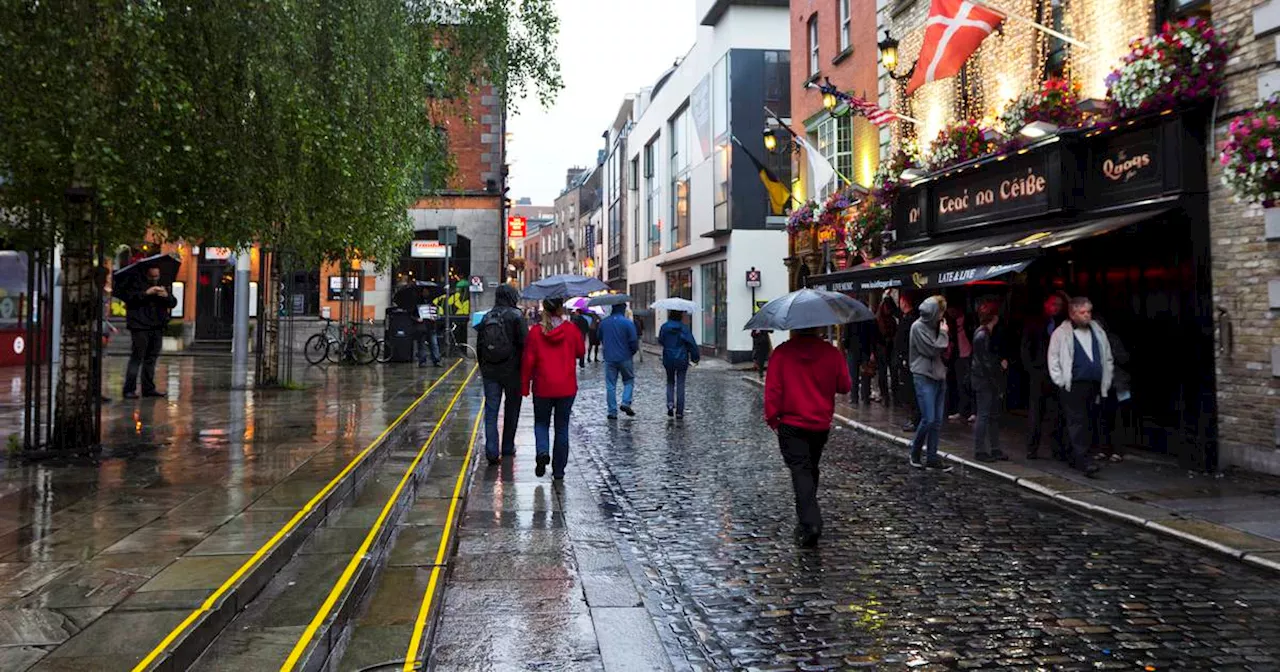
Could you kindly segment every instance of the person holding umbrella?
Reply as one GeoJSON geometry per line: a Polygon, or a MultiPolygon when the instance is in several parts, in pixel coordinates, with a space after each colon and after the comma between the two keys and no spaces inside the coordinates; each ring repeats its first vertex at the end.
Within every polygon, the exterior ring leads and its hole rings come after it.
{"type": "Polygon", "coordinates": [[[536,476],[541,477],[545,475],[548,462],[552,464],[553,478],[558,481],[563,479],[569,448],[569,419],[578,388],[574,362],[585,355],[585,343],[576,326],[564,318],[563,298],[547,298],[542,300],[543,314],[541,322],[529,330],[523,353],[521,389],[523,397],[533,395],[536,456],[536,476]],[[554,455],[551,447],[550,432],[553,421],[555,430],[554,455]]]}
{"type": "Polygon", "coordinates": [[[131,333],[132,344],[122,396],[127,399],[137,399],[138,376],[141,371],[141,391],[143,397],[166,397],[166,392],[156,389],[155,378],[155,368],[161,349],[163,331],[169,321],[171,312],[178,302],[161,282],[161,268],[155,264],[148,264],[143,268],[141,281],[130,282],[123,293],[123,299],[127,309],[126,324],[131,333]]]}
{"type": "Polygon", "coordinates": [[[789,329],[792,337],[773,351],[766,374],[764,420],[777,435],[780,452],[792,478],[797,524],[794,533],[796,544],[807,548],[815,546],[822,534],[823,522],[817,498],[820,459],[829,437],[837,396],[851,393],[854,383],[842,352],[821,337],[824,328],[837,324],[858,323],[871,320],[871,312],[865,305],[845,295],[809,289],[803,289],[766,304],[748,323],[746,329],[789,329]]]}
{"type": "MultiPolygon", "coordinates": [[[[665,305],[674,306],[678,309],[669,309],[667,322],[659,329],[658,341],[663,351],[663,363],[667,379],[667,415],[679,419],[684,418],[686,378],[690,364],[697,364],[700,360],[700,348],[690,329],[683,321],[684,313],[679,308],[692,302],[682,299],[667,299],[665,305]]],[[[661,310],[664,306],[664,302],[656,302],[653,308],[661,310]]]]}

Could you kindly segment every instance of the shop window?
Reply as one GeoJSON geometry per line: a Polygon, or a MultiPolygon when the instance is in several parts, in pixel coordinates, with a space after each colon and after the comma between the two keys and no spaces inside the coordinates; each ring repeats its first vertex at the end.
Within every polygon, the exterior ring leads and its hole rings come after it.
{"type": "Polygon", "coordinates": [[[319,268],[314,270],[296,271],[285,274],[285,285],[284,290],[286,303],[285,308],[290,315],[299,316],[316,316],[320,314],[321,274],[319,268]]]}
{"type": "Polygon", "coordinates": [[[647,308],[656,301],[656,282],[651,281],[643,283],[631,284],[629,293],[632,297],[632,304],[636,310],[644,310],[648,313],[638,319],[643,325],[643,332],[642,337],[649,342],[653,342],[656,337],[656,324],[654,312],[647,308]]]}
{"type": "Polygon", "coordinates": [[[703,344],[710,347],[725,347],[727,338],[727,297],[726,264],[722,261],[701,265],[702,283],[701,288],[702,298],[703,344]]]}
{"type": "Polygon", "coordinates": [[[648,256],[654,256],[659,252],[660,238],[660,229],[656,188],[656,151],[656,140],[647,144],[644,149],[644,187],[646,207],[646,218],[648,233],[648,256]]]}
{"type": "Polygon", "coordinates": [[[692,269],[681,269],[683,270],[671,271],[666,274],[667,288],[667,298],[681,298],[693,300],[692,277],[692,269]]]}
{"type": "Polygon", "coordinates": [[[690,234],[690,226],[689,209],[690,205],[689,194],[690,183],[689,176],[686,174],[675,181],[673,185],[673,207],[671,233],[671,250],[683,248],[689,244],[690,234]]]}

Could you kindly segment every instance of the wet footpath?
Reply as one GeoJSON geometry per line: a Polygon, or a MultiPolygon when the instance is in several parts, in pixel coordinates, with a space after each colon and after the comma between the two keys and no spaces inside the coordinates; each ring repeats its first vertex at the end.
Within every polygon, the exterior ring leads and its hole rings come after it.
{"type": "Polygon", "coordinates": [[[569,476],[561,487],[533,476],[527,412],[514,465],[476,467],[426,664],[437,670],[684,670],[1005,669],[1274,670],[1280,668],[1280,580],[1260,568],[1158,533],[1087,513],[963,464],[947,475],[910,470],[899,446],[838,427],[823,459],[820,496],[827,528],[818,549],[798,550],[791,540],[794,517],[790,484],[771,433],[761,422],[761,390],[735,372],[698,369],[689,374],[690,411],[682,422],[666,418],[661,371],[650,361],[640,367],[635,419],[605,420],[600,367],[588,366],[574,411],[569,476]]]}
{"type": "MultiPolygon", "coordinates": [[[[0,670],[128,670],[140,665],[182,670],[187,657],[244,605],[331,513],[349,503],[388,450],[421,443],[446,400],[464,384],[469,367],[421,369],[410,367],[301,367],[303,390],[231,391],[228,357],[162,357],[157,377],[168,398],[113,402],[104,406],[105,450],[97,464],[27,464],[8,458],[0,469],[0,670]]],[[[5,371],[13,379],[0,403],[0,424],[7,435],[21,423],[21,371],[5,371]]],[[[106,390],[118,390],[124,359],[110,359],[106,390]]]]}

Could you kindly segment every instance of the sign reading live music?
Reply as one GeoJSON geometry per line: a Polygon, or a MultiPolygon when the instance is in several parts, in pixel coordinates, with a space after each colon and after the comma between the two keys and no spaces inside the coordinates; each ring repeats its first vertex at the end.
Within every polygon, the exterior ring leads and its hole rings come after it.
{"type": "MultiPolygon", "coordinates": [[[[1029,154],[985,165],[972,171],[940,180],[931,192],[935,217],[933,231],[938,232],[951,231],[975,225],[1048,213],[1057,199],[1054,192],[1061,186],[1049,170],[1050,163],[1044,154],[1029,154]]],[[[1057,152],[1048,152],[1049,156],[1057,157],[1057,152]]]]}

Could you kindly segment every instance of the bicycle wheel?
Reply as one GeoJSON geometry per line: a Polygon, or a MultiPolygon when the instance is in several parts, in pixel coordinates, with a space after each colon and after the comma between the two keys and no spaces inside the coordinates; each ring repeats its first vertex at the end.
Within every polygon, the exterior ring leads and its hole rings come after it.
{"type": "Polygon", "coordinates": [[[376,344],[376,361],[380,363],[387,363],[391,361],[391,350],[385,340],[379,339],[376,344]]]}
{"type": "Polygon", "coordinates": [[[471,345],[463,343],[464,344],[458,344],[457,347],[463,359],[470,361],[476,361],[478,356],[476,349],[471,345]]]}
{"type": "Polygon", "coordinates": [[[327,343],[326,357],[330,363],[340,364],[344,361],[346,348],[343,343],[335,339],[330,339],[327,343]]]}
{"type": "Polygon", "coordinates": [[[374,336],[367,334],[359,334],[353,338],[352,349],[352,353],[353,357],[358,364],[365,365],[373,363],[378,358],[378,344],[377,340],[374,336]]]}
{"type": "Polygon", "coordinates": [[[304,355],[309,364],[316,365],[320,363],[326,359],[328,348],[328,344],[327,340],[323,334],[315,334],[306,341],[304,348],[304,355]]]}

